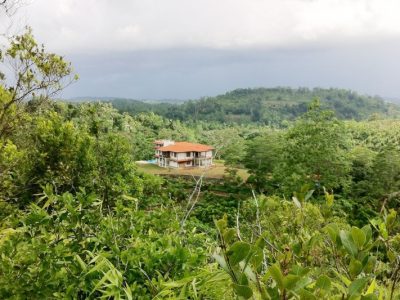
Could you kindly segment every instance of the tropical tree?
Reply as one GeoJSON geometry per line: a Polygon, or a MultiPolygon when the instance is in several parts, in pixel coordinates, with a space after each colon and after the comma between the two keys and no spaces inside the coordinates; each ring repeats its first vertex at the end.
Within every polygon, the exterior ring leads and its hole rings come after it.
{"type": "Polygon", "coordinates": [[[400,193],[400,151],[393,148],[389,148],[378,153],[374,161],[372,168],[372,172],[370,173],[369,186],[368,190],[370,194],[383,201],[382,205],[388,204],[394,206],[399,203],[400,193]],[[395,200],[395,203],[389,203],[393,200],[395,200]]]}
{"type": "Polygon", "coordinates": [[[0,74],[0,139],[4,138],[12,133],[14,127],[24,118],[25,102],[36,98],[36,105],[54,95],[66,86],[76,80],[77,76],[72,76],[72,70],[71,65],[60,56],[53,53],[46,52],[44,46],[37,43],[33,37],[31,28],[27,28],[24,34],[10,38],[8,49],[0,53],[0,61],[1,65],[0,74]],[[13,74],[6,79],[4,72],[5,62],[9,62],[9,66],[13,74]]]}
{"type": "Polygon", "coordinates": [[[276,174],[283,184],[283,189],[289,193],[298,189],[305,184],[312,186],[321,190],[323,186],[329,189],[347,188],[349,182],[350,162],[347,158],[347,154],[350,144],[349,136],[347,134],[343,122],[336,119],[332,111],[322,110],[317,99],[310,107],[308,112],[303,115],[285,135],[285,145],[283,153],[283,162],[280,169],[276,174]]]}
{"type": "Polygon", "coordinates": [[[276,168],[282,161],[283,137],[279,131],[271,131],[248,141],[246,145],[246,154],[243,159],[244,165],[249,171],[251,175],[247,181],[252,184],[261,191],[268,189],[268,185],[271,189],[271,183],[273,183],[273,173],[275,172],[276,168]]]}

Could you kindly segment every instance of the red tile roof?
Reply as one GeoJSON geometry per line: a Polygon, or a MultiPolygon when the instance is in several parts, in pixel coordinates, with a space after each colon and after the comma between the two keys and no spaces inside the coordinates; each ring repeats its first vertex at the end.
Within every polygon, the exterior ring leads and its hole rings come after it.
{"type": "Polygon", "coordinates": [[[186,142],[177,142],[174,144],[158,148],[158,150],[163,151],[178,152],[200,152],[213,150],[214,148],[211,146],[186,142]]]}

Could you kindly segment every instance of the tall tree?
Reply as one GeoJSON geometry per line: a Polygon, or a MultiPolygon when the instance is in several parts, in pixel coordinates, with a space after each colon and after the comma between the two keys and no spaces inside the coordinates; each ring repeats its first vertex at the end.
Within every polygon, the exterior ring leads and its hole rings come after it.
{"type": "Polygon", "coordinates": [[[322,188],[322,186],[331,189],[336,189],[348,186],[349,181],[350,163],[346,156],[346,152],[349,146],[349,139],[346,133],[343,122],[337,120],[332,111],[322,110],[317,99],[310,106],[309,111],[298,120],[293,127],[288,130],[285,137],[286,143],[284,150],[283,164],[279,175],[283,184],[284,189],[289,192],[299,189],[302,185],[307,184],[314,188],[322,188]]]}
{"type": "Polygon", "coordinates": [[[282,157],[283,142],[281,133],[276,131],[272,131],[251,140],[247,144],[247,148],[246,155],[243,160],[245,166],[249,171],[250,175],[248,182],[253,184],[258,190],[263,191],[270,187],[273,172],[281,161],[282,157]]]}
{"type": "Polygon", "coordinates": [[[66,62],[62,57],[53,53],[46,52],[43,45],[38,45],[33,36],[30,28],[27,28],[25,33],[21,35],[10,38],[10,45],[8,49],[0,53],[0,140],[11,133],[14,127],[22,117],[25,107],[24,103],[33,99],[39,100],[38,103],[53,96],[67,85],[78,79],[77,76],[72,76],[72,69],[70,63],[66,62]],[[9,62],[9,66],[13,74],[7,79],[3,71],[5,67],[5,62],[9,62]]]}
{"type": "Polygon", "coordinates": [[[398,150],[393,148],[389,148],[379,152],[375,159],[370,177],[371,178],[369,186],[370,193],[378,199],[383,197],[387,202],[393,199],[398,201],[400,197],[400,154],[398,150]]]}

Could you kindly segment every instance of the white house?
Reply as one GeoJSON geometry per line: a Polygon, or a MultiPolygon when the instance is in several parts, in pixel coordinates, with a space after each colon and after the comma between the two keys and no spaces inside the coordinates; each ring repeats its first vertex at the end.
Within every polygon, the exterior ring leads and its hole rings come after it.
{"type": "Polygon", "coordinates": [[[185,167],[207,167],[212,165],[213,161],[213,152],[214,148],[211,146],[200,144],[185,142],[176,142],[168,140],[161,140],[153,142],[156,144],[155,148],[155,155],[157,163],[161,167],[183,168],[185,167]]]}

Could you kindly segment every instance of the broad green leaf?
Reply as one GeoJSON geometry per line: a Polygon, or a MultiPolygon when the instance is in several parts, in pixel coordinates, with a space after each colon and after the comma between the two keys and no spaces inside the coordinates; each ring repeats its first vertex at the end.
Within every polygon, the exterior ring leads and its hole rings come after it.
{"type": "Polygon", "coordinates": [[[257,240],[255,244],[255,246],[256,246],[261,249],[265,249],[264,248],[266,244],[266,243],[263,236],[260,236],[257,240]]]}
{"type": "Polygon", "coordinates": [[[246,299],[252,297],[253,293],[250,287],[246,285],[240,285],[233,283],[233,286],[235,291],[237,295],[242,297],[246,299]]]}
{"type": "Polygon", "coordinates": [[[355,256],[356,256],[357,252],[357,248],[353,241],[351,236],[349,233],[342,230],[340,232],[340,238],[343,246],[350,255],[355,256]]]}
{"type": "Polygon", "coordinates": [[[291,269],[291,272],[290,273],[295,275],[304,276],[310,272],[310,269],[309,268],[305,268],[299,265],[293,265],[291,269]]]}
{"type": "Polygon", "coordinates": [[[377,258],[373,256],[369,256],[367,259],[365,264],[364,265],[363,269],[365,273],[371,273],[373,270],[375,266],[377,258]]]}
{"type": "Polygon", "coordinates": [[[302,249],[302,245],[300,243],[296,243],[292,245],[292,250],[294,254],[299,255],[302,249]]]}
{"type": "Polygon", "coordinates": [[[265,298],[268,299],[280,299],[279,294],[279,288],[276,286],[272,288],[272,287],[267,286],[267,288],[266,289],[269,297],[265,298]]]}
{"type": "Polygon", "coordinates": [[[312,249],[318,240],[319,239],[319,235],[317,234],[315,235],[314,235],[308,240],[307,245],[307,249],[312,249]]]}
{"type": "Polygon", "coordinates": [[[336,281],[332,281],[332,283],[331,281],[332,287],[336,288],[341,294],[347,294],[347,285],[345,286],[340,282],[336,281]]]}
{"type": "Polygon", "coordinates": [[[229,244],[232,240],[235,235],[236,232],[235,229],[231,228],[229,229],[227,229],[223,234],[223,235],[225,242],[229,244]]]}
{"type": "Polygon", "coordinates": [[[363,230],[360,229],[356,227],[352,227],[351,230],[351,235],[353,239],[354,242],[358,248],[359,249],[361,249],[365,243],[366,241],[366,236],[363,230]]]}
{"type": "Polygon", "coordinates": [[[308,286],[312,283],[312,279],[308,277],[304,276],[302,276],[297,282],[295,288],[296,292],[297,291],[304,288],[308,286]]]}
{"type": "Polygon", "coordinates": [[[366,244],[371,240],[372,236],[372,230],[370,225],[365,225],[361,230],[363,231],[366,237],[366,241],[365,244],[366,244]]]}
{"type": "Polygon", "coordinates": [[[325,275],[321,275],[316,282],[315,286],[320,289],[322,289],[328,291],[330,290],[331,286],[331,282],[330,278],[325,275]]]}
{"type": "Polygon", "coordinates": [[[304,289],[301,289],[298,293],[300,296],[300,300],[316,300],[316,297],[310,292],[304,289]]]}
{"type": "Polygon", "coordinates": [[[264,257],[263,250],[258,247],[254,246],[252,246],[252,251],[251,249],[252,256],[251,254],[250,262],[255,269],[256,269],[260,267],[263,261],[264,257]]]}
{"type": "Polygon", "coordinates": [[[330,223],[324,227],[324,229],[328,234],[332,241],[335,243],[337,242],[337,238],[339,235],[339,227],[334,223],[330,223]]]}
{"type": "Polygon", "coordinates": [[[268,268],[268,271],[271,276],[275,281],[276,282],[278,287],[282,290],[284,287],[284,277],[282,273],[278,264],[274,264],[268,268]]]}
{"type": "Polygon", "coordinates": [[[299,281],[301,277],[296,275],[290,274],[289,274],[283,278],[284,285],[285,289],[292,290],[294,290],[298,281],[299,281]]]}
{"type": "Polygon", "coordinates": [[[248,281],[247,276],[243,273],[242,273],[239,281],[241,285],[245,285],[247,286],[249,282],[248,281]]]}
{"type": "Polygon", "coordinates": [[[360,274],[363,268],[362,263],[356,259],[352,257],[349,265],[349,269],[350,275],[354,278],[359,274],[360,274]]]}
{"type": "Polygon", "coordinates": [[[215,221],[216,226],[222,235],[223,233],[227,227],[227,216],[226,214],[222,217],[224,218],[218,219],[220,220],[215,221]]]}
{"type": "Polygon", "coordinates": [[[249,244],[244,242],[236,242],[228,249],[227,254],[229,261],[233,266],[237,265],[240,261],[244,260],[248,255],[250,251],[250,247],[251,248],[249,244]]]}
{"type": "Polygon", "coordinates": [[[348,289],[348,296],[350,297],[354,295],[360,294],[368,282],[369,280],[369,278],[365,277],[363,278],[361,278],[357,279],[351,283],[348,289]]]}

